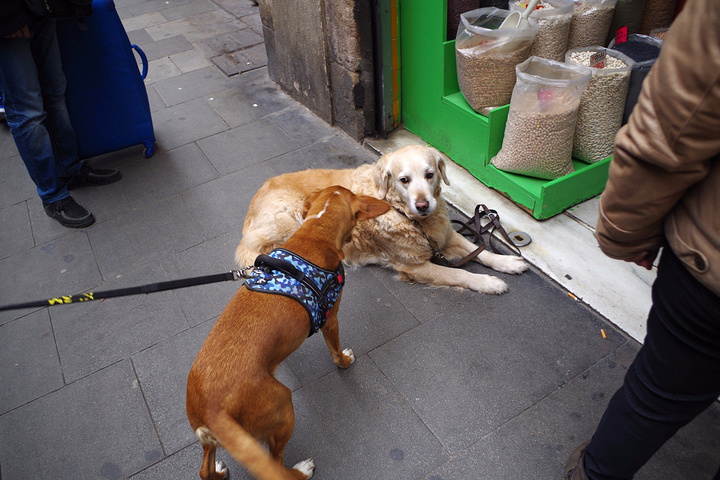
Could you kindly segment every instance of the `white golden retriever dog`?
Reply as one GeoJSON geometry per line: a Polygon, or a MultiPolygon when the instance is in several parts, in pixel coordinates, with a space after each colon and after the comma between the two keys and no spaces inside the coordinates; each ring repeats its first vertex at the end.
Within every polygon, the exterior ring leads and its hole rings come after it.
{"type": "MultiPolygon", "coordinates": [[[[302,224],[305,201],[310,194],[333,185],[340,185],[358,194],[365,194],[387,201],[394,208],[379,217],[358,222],[351,239],[344,247],[345,262],[350,265],[378,265],[395,270],[406,281],[442,286],[461,287],[484,293],[499,294],[507,291],[507,283],[493,276],[472,273],[462,269],[441,266],[431,262],[435,252],[440,252],[449,260],[463,258],[478,247],[452,229],[446,204],[441,195],[441,181],[449,185],[445,172],[445,164],[442,154],[432,147],[412,145],[382,156],[375,165],[363,165],[354,169],[311,169],[282,175],[269,179],[258,191],[252,200],[244,223],[242,240],[236,251],[235,260],[241,268],[252,265],[259,254],[266,254],[286,241],[302,224]]],[[[484,249],[474,260],[499,272],[517,274],[527,270],[527,265],[519,256],[499,255],[484,249]]]]}

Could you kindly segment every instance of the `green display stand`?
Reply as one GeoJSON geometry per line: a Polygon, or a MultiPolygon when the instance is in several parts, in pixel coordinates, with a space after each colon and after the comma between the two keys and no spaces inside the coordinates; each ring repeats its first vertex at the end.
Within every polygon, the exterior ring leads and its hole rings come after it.
{"type": "MultiPolygon", "coordinates": [[[[402,73],[401,87],[402,97],[402,119],[406,129],[445,153],[486,185],[501,192],[526,209],[537,219],[546,219],[602,192],[607,180],[610,157],[594,164],[587,164],[573,159],[575,172],[555,180],[544,180],[500,171],[489,163],[501,148],[509,107],[505,106],[490,111],[488,118],[477,113],[469,105],[460,91],[457,80],[455,49],[455,41],[446,41],[447,0],[399,0],[402,73]]],[[[532,141],[532,132],[528,132],[528,141],[532,141]]]]}

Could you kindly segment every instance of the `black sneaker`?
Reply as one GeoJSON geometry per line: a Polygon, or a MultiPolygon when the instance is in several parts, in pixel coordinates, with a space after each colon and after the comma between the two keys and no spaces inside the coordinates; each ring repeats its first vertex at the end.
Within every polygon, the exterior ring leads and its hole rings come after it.
{"type": "Polygon", "coordinates": [[[78,172],[72,177],[68,179],[65,179],[69,190],[85,186],[98,186],[105,185],[116,182],[122,178],[122,174],[118,170],[112,169],[99,169],[93,168],[84,163],[83,163],[78,172]]]}
{"type": "Polygon", "coordinates": [[[43,203],[46,214],[50,217],[56,220],[62,225],[69,228],[83,228],[91,225],[95,222],[95,218],[88,210],[76,203],[76,201],[70,196],[66,198],[46,205],[43,203]]]}

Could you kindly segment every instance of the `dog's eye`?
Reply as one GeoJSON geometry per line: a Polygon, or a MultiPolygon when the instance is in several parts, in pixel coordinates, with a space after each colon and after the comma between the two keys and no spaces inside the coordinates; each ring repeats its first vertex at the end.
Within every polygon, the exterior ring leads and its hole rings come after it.
{"type": "Polygon", "coordinates": [[[428,180],[433,178],[434,174],[433,172],[427,172],[425,178],[428,179],[428,180]]]}
{"type": "Polygon", "coordinates": [[[409,178],[407,177],[400,177],[399,179],[401,183],[406,184],[410,183],[409,182],[409,178]]]}

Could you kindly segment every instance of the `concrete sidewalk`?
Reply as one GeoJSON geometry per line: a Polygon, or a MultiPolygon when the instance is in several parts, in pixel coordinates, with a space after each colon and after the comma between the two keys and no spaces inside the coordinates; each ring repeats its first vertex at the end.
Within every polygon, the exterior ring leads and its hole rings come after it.
{"type": "MultiPolygon", "coordinates": [[[[349,269],[342,304],[340,334],[343,347],[352,347],[359,360],[346,371],[333,366],[321,336],[313,336],[284,363],[277,376],[293,390],[297,427],[285,455],[288,466],[313,456],[318,479],[398,480],[561,479],[565,459],[576,446],[589,437],[638,349],[638,343],[617,326],[622,315],[643,323],[649,291],[619,289],[606,293],[598,272],[614,268],[591,252],[592,203],[547,221],[538,222],[452,165],[448,198],[462,211],[482,202],[498,210],[506,228],[530,232],[534,242],[523,251],[534,267],[520,277],[500,274],[511,290],[500,296],[406,284],[380,268],[349,269]],[[612,299],[617,318],[592,296],[612,299]]],[[[264,69],[258,9],[245,0],[115,0],[130,36],[151,58],[148,87],[157,139],[156,156],[144,160],[141,145],[92,159],[94,165],[120,168],[125,177],[115,185],[74,191],[73,196],[96,215],[97,224],[82,230],[66,230],[46,216],[7,129],[0,128],[0,302],[6,304],[92,290],[97,291],[229,271],[251,195],[271,176],[307,168],[349,168],[377,160],[372,150],[330,127],[278,89],[264,69]]],[[[149,295],[0,314],[0,479],[197,479],[202,453],[184,414],[187,372],[202,342],[238,284],[224,283],[149,295]]],[[[711,478],[720,463],[720,408],[716,405],[678,433],[636,477],[642,480],[711,478]]],[[[223,452],[234,479],[251,478],[223,452]]],[[[372,142],[377,150],[395,148],[392,143],[372,142]]],[[[399,132],[396,142],[418,141],[399,132]]],[[[471,271],[488,273],[482,266],[473,265],[471,271]]],[[[652,277],[636,277],[647,287],[652,277]]]]}

